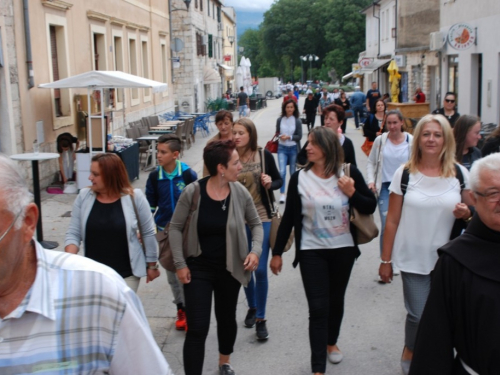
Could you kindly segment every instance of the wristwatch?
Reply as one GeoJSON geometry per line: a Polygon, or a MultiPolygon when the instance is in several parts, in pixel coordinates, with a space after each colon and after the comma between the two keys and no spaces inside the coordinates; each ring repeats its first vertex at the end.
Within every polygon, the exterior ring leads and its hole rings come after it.
{"type": "Polygon", "coordinates": [[[147,269],[153,270],[155,270],[159,269],[159,264],[157,263],[154,264],[156,265],[149,265],[148,264],[147,269]]]}

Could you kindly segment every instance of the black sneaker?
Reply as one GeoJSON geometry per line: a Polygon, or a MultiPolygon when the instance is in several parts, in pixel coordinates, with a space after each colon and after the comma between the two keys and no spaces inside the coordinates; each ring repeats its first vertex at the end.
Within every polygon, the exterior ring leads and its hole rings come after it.
{"type": "Polygon", "coordinates": [[[258,340],[267,340],[269,337],[268,331],[266,325],[266,320],[261,320],[263,321],[257,321],[256,324],[256,335],[258,340]]]}
{"type": "Polygon", "coordinates": [[[226,363],[220,366],[219,367],[219,371],[220,375],[235,375],[235,372],[231,366],[231,365],[226,363]]]}
{"type": "Polygon", "coordinates": [[[244,323],[245,327],[249,328],[253,328],[255,326],[256,318],[256,308],[249,308],[244,323]]]}

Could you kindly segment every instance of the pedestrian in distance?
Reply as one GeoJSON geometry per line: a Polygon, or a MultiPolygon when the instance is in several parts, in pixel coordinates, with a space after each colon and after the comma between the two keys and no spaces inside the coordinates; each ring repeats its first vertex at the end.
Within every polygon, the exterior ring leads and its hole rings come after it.
{"type": "Polygon", "coordinates": [[[74,163],[76,159],[76,152],[79,148],[79,142],[78,138],[66,132],[59,135],[56,142],[57,146],[57,151],[60,155],[58,161],[59,162],[60,180],[65,184],[69,181],[75,181],[76,176],[74,170],[74,163]]]}
{"type": "Polygon", "coordinates": [[[271,263],[271,271],[277,276],[281,271],[283,250],[293,228],[295,235],[295,259],[292,266],[299,266],[309,308],[309,333],[311,352],[311,365],[313,374],[325,374],[327,357],[330,362],[337,364],[344,358],[338,346],[338,340],[344,309],[344,297],[354,262],[360,254],[356,239],[356,227],[350,223],[350,212],[355,207],[361,214],[372,214],[376,208],[376,198],[367,186],[361,173],[354,165],[350,165],[350,178],[345,175],[343,167],[343,153],[337,134],[331,129],[324,127],[316,127],[309,133],[307,150],[308,154],[308,164],[291,177],[285,210],[279,229],[271,263]]]}
{"type": "Polygon", "coordinates": [[[373,114],[377,111],[375,106],[376,102],[380,99],[382,99],[382,96],[380,92],[377,87],[377,82],[372,82],[371,89],[367,91],[366,98],[366,108],[368,112],[373,114]]]}
{"type": "MultiPolygon", "coordinates": [[[[339,134],[340,129],[345,120],[345,113],[341,106],[333,104],[326,107],[324,111],[325,115],[325,127],[332,129],[337,135],[343,150],[344,162],[357,166],[356,161],[353,143],[350,139],[343,134],[339,134]]],[[[307,164],[308,157],[307,150],[308,141],[307,140],[297,157],[298,163],[303,166],[307,164]]]]}
{"type": "MultiPolygon", "coordinates": [[[[0,153],[0,245],[1,249],[0,272],[0,317],[2,321],[0,329],[3,345],[0,351],[0,374],[36,373],[55,374],[160,374],[173,375],[150,330],[141,302],[137,296],[126,284],[121,276],[109,267],[85,257],[44,249],[34,238],[39,212],[25,181],[19,172],[21,168],[8,158],[0,153]]],[[[143,258],[144,273],[146,263],[143,258]]]]}
{"type": "Polygon", "coordinates": [[[244,91],[244,87],[242,85],[240,88],[240,93],[238,93],[237,98],[237,109],[239,109],[239,116],[240,118],[246,116],[248,108],[249,108],[250,104],[250,102],[248,94],[244,91]]]}
{"type": "Polygon", "coordinates": [[[500,267],[500,222],[499,218],[500,184],[500,154],[496,153],[479,160],[472,166],[469,178],[471,190],[470,194],[477,211],[464,234],[438,249],[439,259],[433,271],[431,289],[420,323],[415,345],[414,355],[410,371],[410,375],[447,374],[453,375],[466,374],[500,374],[500,364],[498,360],[498,349],[500,345],[500,328],[498,324],[498,317],[500,313],[500,279],[498,271],[500,267]]]}
{"type": "Polygon", "coordinates": [[[413,101],[414,99],[415,103],[425,103],[426,99],[426,97],[421,88],[417,86],[415,93],[414,97],[413,95],[413,101]]]}
{"type": "Polygon", "coordinates": [[[293,92],[290,88],[288,91],[287,89],[287,94],[285,95],[283,99],[283,103],[287,102],[289,100],[293,100],[296,104],[298,101],[298,100],[293,93],[293,92]]]}
{"type": "MultiPolygon", "coordinates": [[[[347,113],[351,113],[350,110],[351,107],[350,102],[346,95],[344,91],[341,91],[339,98],[335,100],[334,104],[335,104],[341,107],[342,107],[347,116],[347,113]]],[[[344,134],[346,133],[347,117],[346,119],[341,126],[342,132],[344,134]]]]}
{"type": "Polygon", "coordinates": [[[285,192],[286,188],[286,167],[289,166],[290,177],[295,172],[296,166],[297,155],[300,150],[300,141],[302,137],[302,124],[299,115],[298,104],[294,101],[290,99],[282,103],[282,112],[276,123],[276,135],[277,133],[279,138],[278,153],[278,159],[280,172],[283,183],[280,189],[281,194],[280,199],[280,203],[284,203],[286,198],[285,192]]]}
{"type": "Polygon", "coordinates": [[[89,179],[92,187],[82,189],[75,200],[69,226],[66,233],[65,246],[65,251],[77,255],[81,243],[83,243],[83,255],[112,268],[125,279],[128,286],[136,293],[139,286],[140,278],[147,276],[146,283],[156,279],[160,274],[158,263],[158,246],[155,236],[154,221],[146,198],[140,189],[133,189],[130,184],[127,172],[122,161],[115,153],[100,153],[91,158],[91,162],[89,179]]]}
{"type": "Polygon", "coordinates": [[[453,128],[460,115],[456,110],[456,94],[453,92],[447,92],[443,101],[443,107],[435,110],[432,114],[440,114],[447,118],[449,122],[451,127],[453,128]]]}
{"type": "Polygon", "coordinates": [[[362,126],[365,120],[365,115],[364,117],[365,109],[366,97],[364,93],[359,90],[361,89],[357,88],[350,98],[351,108],[353,111],[354,118],[356,129],[359,129],[360,126],[362,126]]]}
{"type": "Polygon", "coordinates": [[[363,132],[366,139],[364,143],[361,148],[367,156],[369,156],[375,140],[377,136],[381,135],[384,130],[385,123],[386,119],[386,106],[385,102],[381,98],[375,102],[376,113],[371,113],[365,122],[363,128],[363,132]]]}
{"type": "Polygon", "coordinates": [[[306,116],[307,128],[309,132],[314,126],[318,104],[314,97],[312,93],[311,93],[307,95],[307,97],[304,102],[303,112],[306,116]]]}
{"type": "MultiPolygon", "coordinates": [[[[247,287],[244,288],[249,308],[244,323],[245,327],[250,328],[256,327],[256,335],[258,340],[266,340],[269,336],[266,320],[266,308],[268,292],[268,279],[267,272],[270,242],[271,219],[274,212],[274,191],[280,188],[283,182],[275,163],[274,158],[270,152],[257,146],[257,131],[253,122],[249,119],[239,119],[234,125],[234,140],[242,167],[241,171],[238,176],[238,180],[250,193],[262,223],[264,234],[258,269],[253,272],[247,287]]],[[[248,249],[250,253],[252,247],[252,233],[247,225],[248,249]]]]}
{"type": "Polygon", "coordinates": [[[401,165],[406,163],[410,158],[413,139],[412,135],[404,131],[404,120],[403,116],[399,110],[392,110],[387,113],[386,126],[387,131],[376,138],[367,161],[367,176],[368,186],[377,196],[381,225],[379,238],[380,242],[380,255],[382,255],[383,236],[389,203],[389,187],[396,171],[401,165]]]}
{"type": "Polygon", "coordinates": [[[453,128],[453,132],[456,144],[456,160],[466,168],[470,170],[474,162],[482,157],[481,152],[476,146],[481,138],[480,132],[481,130],[481,125],[480,120],[478,117],[470,115],[461,115],[453,128]]]}
{"type": "MultiPolygon", "coordinates": [[[[217,128],[219,132],[207,142],[207,144],[214,141],[223,140],[232,140],[233,136],[233,116],[231,112],[226,110],[221,110],[216,113],[215,118],[215,123],[217,128]]],[[[204,164],[203,171],[203,177],[209,176],[209,171],[204,164]]]]}
{"type": "Polygon", "coordinates": [[[245,187],[238,183],[238,175],[242,169],[235,143],[231,140],[210,142],[204,149],[203,158],[211,176],[186,186],[180,197],[170,224],[170,243],[178,278],[184,285],[184,290],[188,328],[183,350],[185,375],[202,375],[206,340],[210,325],[212,298],[214,302],[219,350],[219,375],[234,375],[230,360],[237,334],[236,309],[240,287],[248,285],[252,272],[257,270],[262,249],[263,233],[262,225],[251,195],[245,187]],[[254,244],[249,254],[245,223],[249,226],[254,244]],[[192,212],[193,198],[197,204],[192,212]],[[185,224],[191,214],[189,225],[185,224]],[[187,233],[184,243],[183,232],[187,233]]]}
{"type": "Polygon", "coordinates": [[[318,114],[320,115],[321,125],[322,126],[324,126],[324,117],[325,119],[324,109],[332,103],[329,97],[328,93],[325,88],[323,92],[322,91],[322,96],[319,101],[318,110],[318,114]]]}
{"type": "MultiPolygon", "coordinates": [[[[179,160],[179,156],[182,146],[182,141],[178,136],[169,134],[160,136],[157,142],[157,151],[158,167],[150,173],[146,185],[146,196],[153,215],[158,232],[162,232],[171,220],[175,207],[180,196],[185,187],[191,183],[197,180],[197,174],[186,164],[179,160]]],[[[176,277],[176,273],[170,270],[166,270],[167,280],[171,289],[174,299],[173,301],[177,308],[177,319],[175,325],[177,330],[186,330],[185,306],[183,286],[176,277]]]]}
{"type": "Polygon", "coordinates": [[[451,128],[447,120],[442,115],[427,115],[420,120],[415,129],[410,160],[396,170],[390,186],[389,206],[385,228],[379,276],[384,283],[391,283],[393,275],[392,263],[401,273],[405,306],[407,311],[404,348],[401,359],[401,365],[404,375],[408,374],[415,346],[415,340],[420,320],[430,289],[431,273],[437,260],[437,249],[448,242],[456,219],[469,220],[471,213],[468,207],[472,202],[468,193],[469,186],[467,169],[455,163],[455,142],[451,128]]]}

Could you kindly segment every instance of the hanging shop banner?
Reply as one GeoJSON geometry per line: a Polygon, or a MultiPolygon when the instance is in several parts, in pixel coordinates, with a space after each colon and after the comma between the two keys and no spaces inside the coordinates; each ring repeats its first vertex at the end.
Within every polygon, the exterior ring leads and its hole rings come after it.
{"type": "Polygon", "coordinates": [[[447,39],[451,47],[457,50],[465,50],[476,44],[476,29],[465,23],[458,23],[450,27],[447,39]]]}

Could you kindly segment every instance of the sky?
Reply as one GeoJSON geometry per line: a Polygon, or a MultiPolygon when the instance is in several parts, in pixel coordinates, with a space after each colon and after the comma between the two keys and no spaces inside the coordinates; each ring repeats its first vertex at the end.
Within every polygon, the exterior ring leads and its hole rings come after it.
{"type": "Polygon", "coordinates": [[[263,12],[269,9],[274,0],[253,0],[249,1],[245,0],[225,0],[223,5],[227,6],[234,7],[236,11],[251,12],[256,12],[261,11],[263,12]]]}
{"type": "Polygon", "coordinates": [[[225,0],[223,5],[227,6],[234,7],[237,17],[237,33],[238,37],[242,35],[248,28],[257,29],[259,25],[263,20],[263,13],[269,9],[274,0],[225,0]]]}

